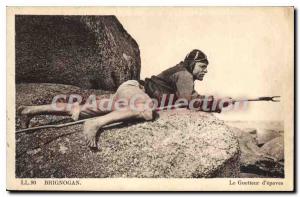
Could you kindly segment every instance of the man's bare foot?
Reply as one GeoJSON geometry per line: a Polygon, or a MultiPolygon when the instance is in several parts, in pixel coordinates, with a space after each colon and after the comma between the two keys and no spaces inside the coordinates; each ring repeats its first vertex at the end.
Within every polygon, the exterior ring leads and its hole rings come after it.
{"type": "Polygon", "coordinates": [[[30,112],[29,108],[25,106],[20,106],[17,110],[17,114],[19,115],[20,119],[20,127],[23,129],[28,128],[30,121],[32,117],[29,112],[30,112]]]}
{"type": "Polygon", "coordinates": [[[101,128],[100,124],[94,120],[89,120],[85,122],[83,126],[83,133],[85,137],[87,146],[89,146],[91,148],[98,149],[98,147],[97,138],[96,138],[98,130],[101,128]]]}
{"type": "Polygon", "coordinates": [[[73,104],[71,110],[71,118],[75,121],[77,121],[79,119],[80,111],[81,111],[80,104],[77,102],[73,104]]]}

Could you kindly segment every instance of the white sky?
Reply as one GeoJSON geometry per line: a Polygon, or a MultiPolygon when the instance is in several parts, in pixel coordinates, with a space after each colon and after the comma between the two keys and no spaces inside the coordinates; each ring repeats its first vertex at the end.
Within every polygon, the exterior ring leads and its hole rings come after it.
{"type": "MultiPolygon", "coordinates": [[[[141,78],[157,74],[181,61],[191,49],[198,48],[207,54],[209,61],[208,72],[203,81],[196,83],[196,90],[201,94],[209,94],[221,97],[231,96],[235,98],[279,95],[284,96],[285,86],[285,81],[290,71],[286,68],[293,61],[293,51],[291,50],[293,45],[292,34],[293,22],[285,9],[273,8],[264,9],[248,8],[201,8],[197,9],[187,9],[180,11],[174,9],[164,10],[157,9],[136,11],[125,15],[116,15],[128,32],[137,42],[140,48],[142,65],[141,78]]],[[[283,110],[282,103],[276,103],[262,102],[260,103],[251,103],[247,111],[227,112],[218,116],[224,119],[235,120],[283,120],[283,110]]]]}

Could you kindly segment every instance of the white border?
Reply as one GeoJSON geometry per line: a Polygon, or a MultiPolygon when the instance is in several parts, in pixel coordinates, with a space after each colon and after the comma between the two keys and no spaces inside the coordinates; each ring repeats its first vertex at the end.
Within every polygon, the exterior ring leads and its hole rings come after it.
{"type": "MultiPolygon", "coordinates": [[[[137,0],[133,1],[120,1],[105,0],[100,2],[98,1],[91,1],[77,0],[70,2],[63,2],[60,0],[43,1],[43,2],[37,0],[31,1],[27,1],[13,0],[9,1],[5,0],[0,2],[1,5],[0,10],[1,21],[0,22],[0,27],[1,37],[0,35],[1,47],[1,64],[0,87],[3,94],[0,98],[1,110],[0,122],[3,129],[2,129],[0,141],[2,153],[1,156],[1,169],[0,173],[1,177],[0,181],[2,194],[6,195],[10,194],[5,191],[6,187],[6,181],[5,177],[6,171],[6,162],[4,162],[6,159],[6,137],[5,133],[6,129],[6,95],[6,73],[6,6],[110,6],[155,6],[198,6],[284,6],[294,6],[298,9],[300,4],[299,1],[293,1],[289,0],[285,1],[279,0],[263,0],[241,1],[237,0],[233,1],[209,0],[205,0],[200,2],[191,0],[180,1],[176,0],[167,0],[163,2],[158,0],[149,0],[141,2],[137,0]]],[[[299,190],[299,181],[296,182],[298,183],[297,187],[299,190]]],[[[296,75],[299,76],[299,68],[296,75]]],[[[299,92],[299,85],[297,88],[297,92],[299,92]]],[[[299,133],[297,140],[299,143],[299,133]]],[[[299,55],[299,51],[297,51],[297,56],[299,55]]],[[[299,155],[299,150],[298,152],[297,159],[299,155]]],[[[297,116],[297,123],[299,119],[297,116]]],[[[297,31],[297,37],[299,35],[297,31]]],[[[297,106],[297,110],[299,109],[297,106]]]]}

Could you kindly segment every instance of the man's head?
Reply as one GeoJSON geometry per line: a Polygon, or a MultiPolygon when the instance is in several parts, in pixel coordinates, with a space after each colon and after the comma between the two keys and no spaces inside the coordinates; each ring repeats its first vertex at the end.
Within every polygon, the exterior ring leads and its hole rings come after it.
{"type": "Polygon", "coordinates": [[[204,75],[207,73],[207,64],[202,62],[195,62],[194,68],[192,72],[193,75],[195,79],[199,80],[203,80],[204,75]]]}
{"type": "Polygon", "coordinates": [[[194,49],[186,56],[184,61],[187,66],[187,68],[193,75],[195,79],[199,80],[203,80],[204,75],[207,73],[207,67],[208,63],[207,56],[201,51],[197,49],[194,49]]]}

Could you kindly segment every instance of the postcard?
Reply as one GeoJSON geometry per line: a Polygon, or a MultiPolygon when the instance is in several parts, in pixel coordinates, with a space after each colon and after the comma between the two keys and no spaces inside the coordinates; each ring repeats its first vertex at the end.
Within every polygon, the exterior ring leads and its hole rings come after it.
{"type": "Polygon", "coordinates": [[[7,7],[7,190],[14,191],[294,191],[294,126],[294,7],[7,7]]]}

